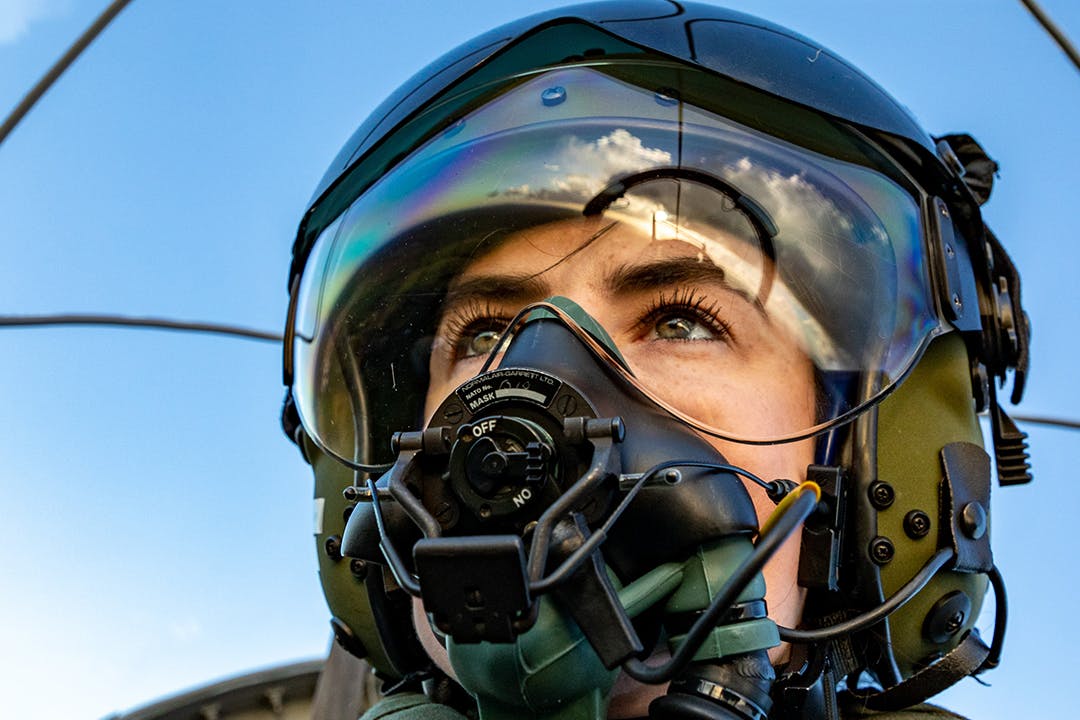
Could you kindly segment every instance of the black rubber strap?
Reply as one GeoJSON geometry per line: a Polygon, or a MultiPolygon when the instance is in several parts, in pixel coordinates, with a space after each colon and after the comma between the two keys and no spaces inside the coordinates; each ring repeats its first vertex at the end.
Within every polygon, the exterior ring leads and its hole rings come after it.
{"type": "Polygon", "coordinates": [[[951,651],[935,663],[919,671],[904,681],[883,691],[874,693],[853,693],[854,697],[869,709],[881,711],[897,710],[917,704],[949,687],[978,670],[989,654],[990,650],[982,641],[977,633],[971,632],[951,651]]]}

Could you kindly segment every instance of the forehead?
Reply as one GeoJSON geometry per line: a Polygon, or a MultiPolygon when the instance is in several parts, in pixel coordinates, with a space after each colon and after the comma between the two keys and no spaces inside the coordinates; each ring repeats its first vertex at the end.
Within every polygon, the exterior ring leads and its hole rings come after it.
{"type": "Polygon", "coordinates": [[[524,274],[554,277],[567,273],[579,278],[582,272],[597,276],[609,275],[614,269],[666,260],[690,259],[711,264],[717,264],[704,244],[672,236],[662,228],[658,231],[608,219],[583,217],[550,223],[510,234],[493,248],[471,260],[460,275],[463,280],[486,275],[524,274]]]}

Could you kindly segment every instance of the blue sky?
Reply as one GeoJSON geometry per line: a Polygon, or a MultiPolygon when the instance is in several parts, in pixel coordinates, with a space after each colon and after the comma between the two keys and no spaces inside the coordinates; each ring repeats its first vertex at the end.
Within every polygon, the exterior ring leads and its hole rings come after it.
{"type": "MultiPolygon", "coordinates": [[[[203,336],[122,329],[0,329],[0,578],[0,690],[7,715],[29,718],[97,718],[227,674],[324,653],[328,639],[327,613],[319,591],[311,532],[311,485],[307,468],[279,432],[280,356],[275,346],[203,336]]],[[[109,312],[219,321],[277,330],[284,324],[289,245],[305,203],[338,147],[381,98],[436,56],[487,28],[559,2],[462,0],[446,5],[423,2],[153,2],[135,0],[0,147],[0,313],[109,312]]],[[[903,3],[773,0],[733,0],[725,4],[791,26],[861,67],[907,105],[931,132],[971,131],[1002,165],[986,216],[1023,271],[1025,302],[1034,324],[1033,369],[1023,412],[1080,417],[1080,385],[1076,378],[1080,251],[1076,227],[1080,76],[1016,0],[913,0],[903,3]]],[[[1074,612],[1080,572],[1071,558],[1077,514],[1065,497],[1076,433],[1031,427],[1035,482],[1029,487],[994,489],[995,553],[1010,588],[1011,624],[1003,667],[987,676],[989,689],[966,680],[943,701],[971,717],[1016,717],[1035,709],[1067,715],[1072,688],[1047,684],[1074,655],[1080,636],[1074,612]]],[[[105,0],[3,0],[0,4],[0,114],[5,114],[106,4],[105,0]]],[[[1041,2],[1072,38],[1080,40],[1080,5],[1062,0],[1041,2]]]]}

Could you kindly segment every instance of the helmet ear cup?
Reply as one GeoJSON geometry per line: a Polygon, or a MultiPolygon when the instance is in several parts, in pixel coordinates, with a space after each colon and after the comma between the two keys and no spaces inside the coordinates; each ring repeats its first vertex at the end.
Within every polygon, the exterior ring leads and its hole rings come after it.
{"type": "Polygon", "coordinates": [[[399,678],[423,664],[423,653],[412,629],[410,598],[384,575],[384,566],[357,559],[342,557],[341,540],[347,520],[355,505],[344,499],[343,490],[354,483],[354,472],[319,450],[306,434],[300,433],[301,450],[312,466],[315,478],[314,506],[315,524],[314,531],[320,583],[332,616],[331,624],[337,643],[354,656],[365,658],[383,677],[399,678]]]}
{"type": "MultiPolygon", "coordinates": [[[[960,333],[949,333],[934,340],[910,375],[877,410],[877,477],[869,480],[864,492],[858,492],[854,501],[868,505],[877,524],[869,547],[861,549],[863,565],[875,570],[884,597],[889,597],[916,573],[938,548],[950,545],[950,532],[942,525],[951,521],[941,450],[952,443],[970,443],[982,449],[983,441],[970,388],[970,360],[960,333]]],[[[939,572],[922,591],[889,617],[881,649],[882,665],[874,669],[885,688],[907,678],[954,648],[973,626],[979,614],[988,583],[986,574],[949,571],[939,572]]]]}

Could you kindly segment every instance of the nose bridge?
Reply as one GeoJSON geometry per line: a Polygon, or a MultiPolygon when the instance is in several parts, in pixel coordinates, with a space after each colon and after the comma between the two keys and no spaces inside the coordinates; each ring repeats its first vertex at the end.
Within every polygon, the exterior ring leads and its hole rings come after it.
{"type": "Polygon", "coordinates": [[[545,307],[539,307],[527,314],[523,325],[512,341],[503,359],[504,363],[511,364],[520,355],[524,355],[527,360],[533,360],[539,346],[545,346],[548,352],[553,351],[557,357],[556,363],[568,369],[573,367],[575,363],[591,363],[596,361],[588,353],[574,360],[564,353],[567,343],[580,350],[586,349],[581,339],[573,337],[578,331],[571,328],[571,322],[605,347],[610,354],[625,367],[628,367],[616,344],[604,326],[580,304],[565,296],[552,296],[543,301],[564,313],[570,322],[558,317],[555,312],[545,307]]]}

